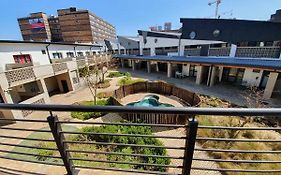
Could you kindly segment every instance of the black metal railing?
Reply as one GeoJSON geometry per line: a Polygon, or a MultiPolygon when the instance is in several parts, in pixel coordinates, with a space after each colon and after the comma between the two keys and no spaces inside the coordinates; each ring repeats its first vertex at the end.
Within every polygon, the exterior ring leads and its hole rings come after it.
{"type": "Polygon", "coordinates": [[[199,130],[216,131],[224,130],[237,131],[280,131],[281,127],[273,127],[261,125],[257,127],[241,126],[218,126],[204,125],[197,121],[197,116],[227,116],[232,117],[237,116],[262,117],[280,116],[281,112],[279,108],[271,109],[205,108],[143,108],[111,106],[104,107],[100,106],[91,107],[83,106],[57,105],[39,105],[17,104],[0,104],[0,110],[22,110],[49,111],[50,116],[39,116],[47,119],[12,119],[0,118],[0,123],[5,122],[16,122],[15,124],[0,126],[0,160],[5,160],[17,161],[36,164],[42,164],[65,167],[67,174],[77,174],[76,169],[83,170],[93,170],[116,171],[133,174],[137,173],[152,174],[191,174],[192,171],[197,171],[201,174],[208,172],[214,171],[226,173],[258,173],[262,174],[267,173],[276,174],[281,173],[281,169],[276,168],[262,169],[232,168],[225,168],[219,163],[248,164],[280,164],[281,160],[258,160],[240,159],[236,158],[232,159],[220,158],[213,156],[216,153],[221,153],[237,155],[246,154],[269,154],[276,155],[281,154],[281,150],[270,150],[232,149],[217,147],[204,147],[205,142],[214,142],[218,143],[223,142],[230,144],[235,143],[258,143],[281,144],[281,139],[275,138],[247,138],[204,136],[199,135],[199,130]],[[95,121],[67,121],[61,120],[56,114],[56,112],[96,112],[117,113],[141,113],[183,114],[188,119],[186,124],[157,124],[110,121],[99,122],[95,121]],[[149,134],[137,133],[108,132],[104,133],[81,130],[81,128],[90,127],[94,126],[110,126],[147,127],[151,128],[154,132],[149,134]],[[122,152],[110,149],[108,148],[130,148],[157,149],[164,150],[165,154],[156,153],[152,154],[145,154],[142,152],[122,152]],[[131,138],[135,139],[144,138],[148,140],[157,139],[161,142],[157,144],[148,143],[114,142],[111,138],[121,138],[126,139],[131,138]],[[18,147],[27,150],[41,150],[53,152],[53,154],[42,154],[35,151],[19,151],[18,147]],[[40,133],[49,134],[48,138],[40,137],[31,137],[32,133],[40,133]],[[51,143],[43,147],[36,144],[23,144],[26,142],[47,143],[51,143]],[[87,139],[90,137],[95,137],[110,138],[106,141],[87,139]],[[76,126],[76,130],[67,131],[66,126],[76,126]],[[207,165],[203,166],[207,161],[217,165],[214,167],[207,165]],[[23,140],[24,142],[11,142],[11,140],[23,140]],[[30,159],[27,157],[40,157],[40,159],[30,159]],[[151,160],[149,161],[136,161],[138,158],[143,158],[137,160],[151,160]],[[159,158],[162,160],[159,162],[155,161],[159,158]],[[170,160],[165,163],[161,162],[165,160],[170,160]],[[12,155],[19,155],[22,157],[12,156],[12,155]],[[202,152],[206,155],[200,156],[202,152]]]}

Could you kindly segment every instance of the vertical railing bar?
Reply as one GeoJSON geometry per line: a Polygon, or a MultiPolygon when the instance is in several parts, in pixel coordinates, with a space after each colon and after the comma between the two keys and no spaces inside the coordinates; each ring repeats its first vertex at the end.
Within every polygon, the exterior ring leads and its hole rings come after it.
{"type": "Polygon", "coordinates": [[[198,126],[198,122],[195,118],[195,116],[191,116],[193,117],[188,120],[188,124],[186,128],[186,134],[188,138],[186,139],[185,146],[184,159],[183,163],[183,167],[182,174],[186,175],[190,175],[194,151],[196,139],[197,132],[198,126]]]}
{"type": "Polygon", "coordinates": [[[70,153],[66,151],[68,148],[68,147],[65,143],[64,145],[65,138],[63,134],[60,134],[61,131],[62,133],[62,128],[60,123],[57,122],[59,121],[57,116],[53,115],[51,111],[50,110],[50,115],[47,119],[52,133],[56,144],[62,159],[67,172],[67,175],[74,175],[73,163],[70,159],[70,153]]]}

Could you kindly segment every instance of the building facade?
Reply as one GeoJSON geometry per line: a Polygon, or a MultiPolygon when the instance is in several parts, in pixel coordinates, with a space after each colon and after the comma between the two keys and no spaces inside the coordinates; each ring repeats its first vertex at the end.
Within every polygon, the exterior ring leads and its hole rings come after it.
{"type": "MultiPolygon", "coordinates": [[[[80,87],[85,85],[82,78],[79,75],[79,69],[88,66],[93,66],[106,64],[109,60],[109,56],[102,53],[100,45],[84,44],[71,44],[63,43],[41,42],[19,41],[2,41],[0,43],[0,76],[1,80],[0,85],[0,99],[1,103],[28,104],[46,104],[50,102],[50,96],[59,93],[65,93],[76,90],[80,87]]],[[[16,111],[0,110],[0,117],[25,118],[33,112],[31,111],[16,111]]]]}
{"type": "Polygon", "coordinates": [[[66,9],[58,9],[58,16],[52,16],[48,17],[45,13],[34,13],[27,17],[18,19],[18,20],[22,35],[24,41],[47,41],[60,42],[62,41],[70,43],[94,43],[108,39],[112,39],[116,38],[116,32],[114,26],[103,19],[94,14],[87,10],[79,10],[73,7],[66,9]]]}
{"type": "Polygon", "coordinates": [[[23,40],[30,41],[51,41],[52,37],[51,34],[50,25],[49,27],[48,17],[45,13],[41,12],[37,12],[39,13],[31,13],[29,17],[19,18],[18,17],[18,21],[22,36],[23,40]]]}

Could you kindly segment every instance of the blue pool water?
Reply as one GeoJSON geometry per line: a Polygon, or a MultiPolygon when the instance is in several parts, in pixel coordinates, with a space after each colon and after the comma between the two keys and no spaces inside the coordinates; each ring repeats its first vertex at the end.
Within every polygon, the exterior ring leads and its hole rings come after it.
{"type": "Polygon", "coordinates": [[[173,105],[164,103],[160,103],[159,100],[159,96],[155,95],[148,95],[146,96],[141,100],[136,102],[133,102],[126,105],[127,106],[144,107],[174,107],[173,105]]]}

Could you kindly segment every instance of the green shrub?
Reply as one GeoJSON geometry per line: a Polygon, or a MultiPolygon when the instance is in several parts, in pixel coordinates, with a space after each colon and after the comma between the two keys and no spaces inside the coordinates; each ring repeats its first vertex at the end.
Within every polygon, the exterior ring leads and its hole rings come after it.
{"type": "MultiPolygon", "coordinates": [[[[107,113],[101,112],[71,112],[71,117],[74,118],[82,120],[87,120],[91,118],[97,118],[102,116],[106,114],[107,113]]],[[[109,99],[101,99],[97,100],[97,102],[96,106],[101,106],[112,105],[112,101],[111,98],[107,98],[109,99]]],[[[78,103],[81,105],[90,106],[95,106],[94,101],[83,101],[78,103]]]]}
{"type": "Polygon", "coordinates": [[[127,77],[131,77],[131,74],[129,72],[125,72],[113,71],[115,72],[110,72],[108,76],[109,78],[120,77],[124,76],[127,77]]]}
{"type": "Polygon", "coordinates": [[[118,81],[118,85],[120,86],[129,85],[139,82],[143,82],[146,80],[140,79],[133,79],[130,77],[125,77],[123,78],[118,81]]]}
{"type": "Polygon", "coordinates": [[[101,89],[110,87],[110,80],[104,80],[104,82],[100,82],[97,84],[97,88],[101,88],[101,89]]]}
{"type": "MultiPolygon", "coordinates": [[[[124,136],[97,135],[80,134],[73,139],[76,141],[90,141],[99,142],[116,143],[131,144],[148,145],[163,146],[162,142],[155,138],[136,137],[124,136]]],[[[86,127],[81,129],[82,132],[105,133],[132,134],[152,135],[152,128],[145,126],[132,126],[110,125],[104,125],[106,126],[94,127],[86,127]]],[[[167,155],[166,149],[162,148],[147,148],[143,147],[123,146],[115,146],[97,145],[97,149],[102,150],[107,150],[111,152],[116,152],[130,154],[158,155],[163,156],[167,155]]],[[[118,161],[133,162],[147,163],[154,164],[159,164],[166,165],[170,164],[170,159],[166,158],[146,157],[138,157],[119,155],[107,155],[106,160],[118,161]]],[[[112,163],[112,164],[106,166],[121,168],[140,169],[144,170],[157,171],[162,171],[162,172],[166,171],[166,167],[159,167],[140,165],[124,165],[112,163]]]]}

